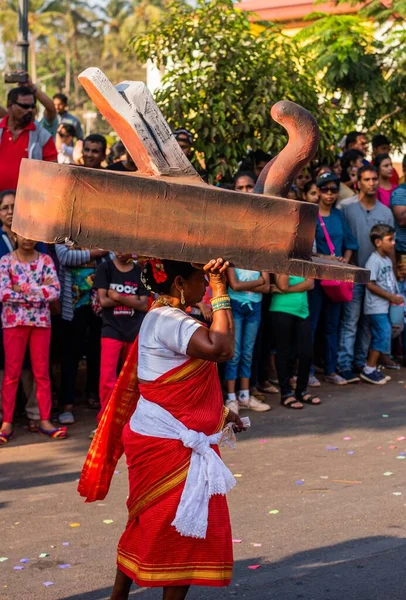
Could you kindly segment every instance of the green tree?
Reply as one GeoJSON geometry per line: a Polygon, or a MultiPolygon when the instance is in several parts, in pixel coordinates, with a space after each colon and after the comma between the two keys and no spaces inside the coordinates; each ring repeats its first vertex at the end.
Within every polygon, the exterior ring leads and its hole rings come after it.
{"type": "MultiPolygon", "coordinates": [[[[386,134],[398,148],[404,143],[406,132],[403,116],[406,108],[406,56],[404,50],[406,43],[406,0],[394,0],[390,3],[384,3],[379,0],[371,0],[355,15],[331,16],[320,13],[314,13],[308,17],[312,22],[297,35],[297,40],[318,72],[318,77],[326,95],[337,97],[341,101],[337,113],[345,130],[358,129],[386,134]]],[[[343,3],[339,0],[335,4],[343,3]]],[[[355,5],[355,0],[350,0],[355,5]]]]}
{"type": "Polygon", "coordinates": [[[153,59],[159,67],[166,67],[162,88],[158,92],[156,98],[168,122],[174,127],[184,126],[195,134],[195,149],[202,154],[211,180],[219,174],[226,176],[231,174],[248,149],[278,150],[286,144],[286,138],[282,129],[271,120],[270,109],[275,102],[284,99],[296,101],[317,116],[322,131],[321,150],[329,149],[334,138],[328,104],[324,102],[310,64],[306,64],[297,42],[286,36],[276,27],[252,27],[247,12],[235,9],[231,0],[198,0],[196,7],[177,1],[171,3],[166,14],[158,24],[152,24],[144,34],[137,37],[134,43],[136,54],[140,60],[153,59]]]}

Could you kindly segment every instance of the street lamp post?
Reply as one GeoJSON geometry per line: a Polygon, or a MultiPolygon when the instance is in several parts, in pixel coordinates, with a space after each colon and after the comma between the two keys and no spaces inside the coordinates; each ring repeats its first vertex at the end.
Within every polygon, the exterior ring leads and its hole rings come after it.
{"type": "Polygon", "coordinates": [[[28,50],[29,46],[28,35],[28,0],[18,0],[18,38],[16,44],[17,48],[18,68],[24,71],[28,71],[28,50]]]}

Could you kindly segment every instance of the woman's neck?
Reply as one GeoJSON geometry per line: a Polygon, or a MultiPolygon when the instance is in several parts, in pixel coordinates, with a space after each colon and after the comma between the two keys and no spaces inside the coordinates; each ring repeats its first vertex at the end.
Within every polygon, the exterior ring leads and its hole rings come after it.
{"type": "Polygon", "coordinates": [[[14,252],[17,258],[20,262],[30,262],[34,261],[37,257],[38,253],[35,249],[27,251],[20,248],[21,249],[16,249],[14,252]]]}
{"type": "Polygon", "coordinates": [[[320,200],[319,205],[319,212],[321,216],[325,216],[326,217],[330,216],[331,210],[331,205],[326,205],[322,202],[320,200]]]}
{"type": "Polygon", "coordinates": [[[184,311],[185,311],[186,307],[186,306],[181,304],[180,298],[175,297],[168,294],[161,294],[155,302],[159,307],[159,305],[164,306],[170,306],[174,308],[178,308],[184,311]]]}
{"type": "Polygon", "coordinates": [[[379,182],[379,186],[384,189],[386,190],[390,190],[392,187],[392,185],[390,180],[391,179],[380,176],[379,182]]]}

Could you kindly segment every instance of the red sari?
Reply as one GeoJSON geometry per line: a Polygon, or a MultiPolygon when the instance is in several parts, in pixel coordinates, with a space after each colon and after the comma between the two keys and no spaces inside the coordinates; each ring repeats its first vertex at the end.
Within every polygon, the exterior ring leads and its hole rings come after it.
{"type": "Polygon", "coordinates": [[[130,490],[128,502],[129,518],[126,529],[119,542],[117,560],[118,568],[140,585],[150,587],[189,585],[224,586],[230,584],[233,564],[230,520],[225,496],[216,495],[210,498],[207,534],[205,540],[181,536],[172,525],[188,472],[192,450],[184,447],[181,441],[145,436],[132,432],[128,423],[140,395],[160,405],[189,428],[210,435],[221,430],[224,423],[223,400],[215,363],[192,358],[180,366],[163,375],[153,382],[138,384],[136,376],[137,341],[127,360],[97,431],[84,466],[79,484],[79,492],[90,501],[105,498],[116,463],[124,447],[129,470],[130,490]],[[117,440],[119,430],[124,434],[117,440]]]}

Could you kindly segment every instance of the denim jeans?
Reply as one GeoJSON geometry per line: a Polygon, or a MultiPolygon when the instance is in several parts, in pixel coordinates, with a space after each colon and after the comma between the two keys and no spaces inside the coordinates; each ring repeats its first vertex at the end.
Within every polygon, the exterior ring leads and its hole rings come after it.
{"type": "Polygon", "coordinates": [[[378,314],[368,315],[367,318],[371,333],[371,342],[370,346],[372,350],[378,351],[384,354],[390,354],[391,350],[392,328],[388,313],[384,314],[378,314]]]}
{"type": "Polygon", "coordinates": [[[232,311],[234,320],[235,332],[235,353],[233,358],[225,363],[225,373],[224,377],[226,381],[235,380],[238,378],[250,378],[254,347],[261,319],[261,302],[243,303],[231,299],[232,311]]]}
{"type": "MultiPolygon", "coordinates": [[[[324,349],[325,365],[325,371],[326,375],[330,375],[336,371],[338,347],[339,327],[342,307],[342,303],[333,302],[323,290],[320,281],[315,281],[314,289],[309,292],[308,296],[313,340],[320,318],[323,318],[324,349]]],[[[314,366],[312,366],[311,373],[314,374],[314,366]]]]}
{"type": "Polygon", "coordinates": [[[366,285],[359,284],[355,284],[353,298],[351,302],[343,303],[343,308],[341,326],[339,338],[339,348],[337,360],[338,371],[342,372],[356,368],[362,368],[366,362],[370,340],[370,333],[367,320],[363,313],[363,309],[366,285]]]}

